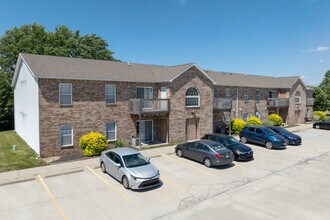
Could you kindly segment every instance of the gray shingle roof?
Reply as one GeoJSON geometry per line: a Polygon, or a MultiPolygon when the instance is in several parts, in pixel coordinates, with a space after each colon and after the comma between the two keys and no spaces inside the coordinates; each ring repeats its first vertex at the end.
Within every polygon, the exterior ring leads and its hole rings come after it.
{"type": "Polygon", "coordinates": [[[243,74],[223,72],[209,71],[205,71],[208,75],[216,81],[217,85],[226,86],[250,87],[265,88],[291,88],[296,81],[300,78],[299,76],[281,77],[276,77],[256,75],[243,74]]]}
{"type": "Polygon", "coordinates": [[[101,80],[116,81],[139,82],[167,82],[181,72],[188,68],[194,64],[185,64],[174,66],[148,65],[122,62],[98,60],[52,56],[25,54],[22,53],[21,55],[32,71],[38,78],[74,79],[87,80],[101,80]]]}
{"type": "MultiPolygon", "coordinates": [[[[152,83],[159,82],[168,82],[179,74],[195,64],[192,63],[172,66],[151,65],[121,62],[86,59],[51,56],[27,54],[21,53],[21,56],[25,61],[35,75],[39,78],[71,79],[90,80],[124,81],[129,82],[148,82],[152,83]]],[[[285,77],[276,77],[253,75],[211,71],[205,71],[206,74],[215,81],[217,85],[226,86],[251,87],[266,88],[291,88],[294,83],[299,79],[299,76],[285,77]]]]}

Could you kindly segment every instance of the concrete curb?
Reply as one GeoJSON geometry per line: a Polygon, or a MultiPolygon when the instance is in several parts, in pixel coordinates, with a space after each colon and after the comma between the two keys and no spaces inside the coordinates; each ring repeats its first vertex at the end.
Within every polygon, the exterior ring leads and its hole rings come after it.
{"type": "Polygon", "coordinates": [[[84,168],[78,168],[74,169],[68,170],[53,172],[48,174],[43,175],[45,179],[46,178],[55,177],[57,176],[69,174],[81,172],[85,171],[84,170],[84,168]]]}
{"type": "Polygon", "coordinates": [[[16,179],[12,179],[0,182],[0,186],[3,186],[13,184],[22,182],[26,182],[31,181],[36,179],[36,176],[35,175],[33,176],[20,178],[16,179]]]}

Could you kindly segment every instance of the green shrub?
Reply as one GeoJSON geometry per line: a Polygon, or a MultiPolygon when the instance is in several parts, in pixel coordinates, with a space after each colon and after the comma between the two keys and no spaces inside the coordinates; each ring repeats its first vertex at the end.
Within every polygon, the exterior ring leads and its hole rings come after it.
{"type": "Polygon", "coordinates": [[[313,119],[317,121],[321,120],[322,121],[326,119],[326,115],[325,112],[319,111],[315,111],[313,114],[313,119]]]}
{"type": "Polygon", "coordinates": [[[268,116],[267,120],[270,121],[274,122],[274,125],[277,126],[281,126],[283,122],[283,121],[282,117],[276,114],[272,114],[268,116]]]}
{"type": "Polygon", "coordinates": [[[247,123],[248,125],[252,125],[259,126],[261,125],[261,122],[259,118],[255,116],[252,116],[248,118],[247,123]]]}
{"type": "Polygon", "coordinates": [[[108,145],[107,142],[105,135],[104,135],[100,133],[91,131],[87,134],[83,135],[80,140],[80,146],[82,149],[82,151],[83,155],[88,156],[95,156],[100,155],[102,151],[106,150],[108,145]]]}
{"type": "Polygon", "coordinates": [[[267,120],[263,122],[262,125],[265,126],[273,126],[276,124],[272,121],[267,120]]]}
{"type": "Polygon", "coordinates": [[[234,119],[231,122],[231,127],[232,133],[237,134],[239,134],[241,130],[245,127],[245,121],[241,119],[236,119],[238,118],[234,119]]]}
{"type": "Polygon", "coordinates": [[[129,145],[126,141],[119,139],[117,141],[116,139],[115,146],[116,148],[125,147],[129,146],[129,145]]]}

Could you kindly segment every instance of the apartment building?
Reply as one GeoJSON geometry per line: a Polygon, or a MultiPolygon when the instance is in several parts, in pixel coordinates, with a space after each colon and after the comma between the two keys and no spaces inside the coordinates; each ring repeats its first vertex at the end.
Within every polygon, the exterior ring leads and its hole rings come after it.
{"type": "Polygon", "coordinates": [[[191,140],[199,138],[206,133],[223,131],[229,118],[239,117],[245,119],[253,115],[257,115],[263,120],[271,113],[279,113],[288,124],[295,123],[302,123],[308,115],[312,115],[312,91],[308,90],[299,77],[271,77],[207,71],[192,63],[173,66],[150,65],[97,60],[24,54],[19,54],[12,85],[14,89],[15,121],[15,130],[41,157],[45,157],[82,154],[79,145],[80,137],[92,130],[105,134],[110,145],[119,139],[131,142],[139,137],[142,143],[167,143],[182,140],[191,140]]]}

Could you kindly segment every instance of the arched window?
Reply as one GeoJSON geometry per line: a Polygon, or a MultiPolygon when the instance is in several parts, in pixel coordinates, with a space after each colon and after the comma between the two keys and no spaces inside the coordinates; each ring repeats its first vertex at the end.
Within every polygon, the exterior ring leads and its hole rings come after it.
{"type": "Polygon", "coordinates": [[[199,107],[200,103],[200,98],[198,89],[194,87],[191,87],[187,90],[186,95],[186,107],[199,107]]]}
{"type": "Polygon", "coordinates": [[[295,94],[295,103],[297,104],[301,104],[301,95],[300,91],[297,91],[295,94]]]}

